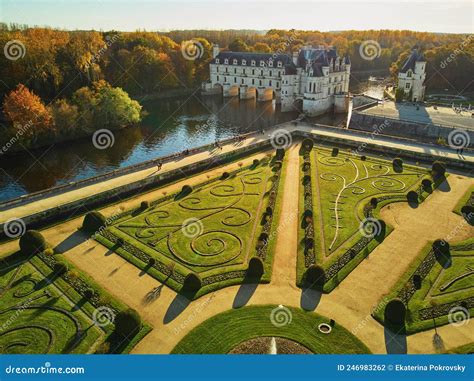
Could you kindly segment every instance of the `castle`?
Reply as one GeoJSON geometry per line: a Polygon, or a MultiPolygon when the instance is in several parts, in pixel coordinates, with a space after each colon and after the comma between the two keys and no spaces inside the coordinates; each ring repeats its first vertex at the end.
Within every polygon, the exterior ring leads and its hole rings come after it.
{"type": "Polygon", "coordinates": [[[425,93],[425,87],[424,83],[426,75],[425,71],[426,65],[426,61],[423,56],[418,50],[417,48],[414,48],[398,74],[398,88],[403,90],[406,99],[413,102],[419,102],[423,101],[425,93]]]}
{"type": "Polygon", "coordinates": [[[213,45],[213,57],[210,63],[210,80],[202,83],[202,94],[218,94],[222,93],[224,97],[238,96],[242,99],[257,98],[258,102],[274,99],[281,104],[281,111],[290,111],[299,110],[310,116],[316,116],[332,110],[336,112],[347,112],[349,104],[349,92],[350,62],[349,57],[339,57],[335,48],[331,48],[306,46],[291,55],[281,54],[220,51],[218,45],[213,45]]]}

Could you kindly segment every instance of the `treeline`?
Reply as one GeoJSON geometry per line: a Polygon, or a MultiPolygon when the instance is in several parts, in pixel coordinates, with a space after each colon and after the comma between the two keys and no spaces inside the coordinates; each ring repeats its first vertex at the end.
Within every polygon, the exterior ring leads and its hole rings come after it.
{"type": "Polygon", "coordinates": [[[0,140],[10,138],[27,122],[34,119],[27,109],[35,109],[38,114],[43,116],[37,127],[34,122],[30,142],[44,140],[51,136],[88,134],[104,122],[112,128],[139,121],[140,105],[130,99],[128,94],[137,99],[142,95],[161,92],[171,89],[197,86],[208,77],[208,64],[211,58],[212,43],[217,43],[223,49],[262,52],[290,53],[307,44],[337,47],[340,54],[351,56],[352,71],[391,70],[394,74],[415,45],[422,49],[428,62],[428,87],[453,88],[459,91],[471,87],[474,52],[470,36],[383,30],[330,32],[286,30],[270,30],[265,33],[248,30],[238,31],[234,30],[214,31],[199,30],[162,33],[141,31],[127,32],[68,31],[45,28],[0,24],[0,42],[5,54],[0,55],[0,77],[3,83],[0,88],[3,116],[7,126],[0,131],[0,140]],[[375,54],[369,59],[360,53],[360,47],[368,41],[375,41],[375,54]],[[29,99],[36,107],[7,106],[22,98],[29,99]],[[195,48],[183,54],[182,41],[196,40],[195,48]],[[452,57],[442,69],[442,62],[452,57]],[[93,115],[86,110],[95,109],[93,115]]]}

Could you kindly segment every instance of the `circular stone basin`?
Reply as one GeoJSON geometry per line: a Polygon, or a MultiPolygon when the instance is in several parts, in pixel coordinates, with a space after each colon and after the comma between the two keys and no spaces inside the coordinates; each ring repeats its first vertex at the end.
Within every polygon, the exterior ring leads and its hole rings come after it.
{"type": "Polygon", "coordinates": [[[323,323],[322,323],[318,325],[318,327],[319,331],[324,334],[329,334],[331,332],[332,328],[329,324],[323,323]]]}
{"type": "MultiPolygon", "coordinates": [[[[259,337],[253,339],[247,340],[239,344],[230,351],[229,354],[267,354],[270,352],[271,342],[272,337],[259,337]]],[[[277,354],[312,354],[312,352],[304,346],[294,341],[289,339],[275,337],[276,344],[277,350],[277,354]]]]}

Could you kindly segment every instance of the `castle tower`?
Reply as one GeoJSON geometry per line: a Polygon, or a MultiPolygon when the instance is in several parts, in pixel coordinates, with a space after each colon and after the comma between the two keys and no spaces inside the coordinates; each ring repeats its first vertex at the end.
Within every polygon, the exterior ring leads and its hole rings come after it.
{"type": "Polygon", "coordinates": [[[406,100],[417,102],[423,101],[425,93],[425,87],[424,83],[426,76],[425,70],[426,68],[426,61],[417,48],[414,48],[398,74],[398,87],[399,91],[402,90],[406,100]]]}

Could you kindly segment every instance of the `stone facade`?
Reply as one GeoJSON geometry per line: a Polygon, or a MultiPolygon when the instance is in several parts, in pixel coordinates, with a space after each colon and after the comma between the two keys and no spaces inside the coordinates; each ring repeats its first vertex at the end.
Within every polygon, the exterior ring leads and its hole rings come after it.
{"type": "Polygon", "coordinates": [[[322,114],[329,111],[347,112],[349,103],[349,93],[350,61],[348,57],[339,57],[335,48],[330,48],[306,46],[292,55],[282,54],[238,52],[220,52],[217,46],[213,46],[213,58],[210,64],[210,80],[202,84],[203,94],[221,94],[225,97],[238,96],[242,99],[250,99],[255,98],[259,101],[265,101],[275,99],[277,103],[281,103],[281,111],[290,111],[299,110],[311,116],[322,114]]]}
{"type": "Polygon", "coordinates": [[[426,75],[425,71],[426,67],[426,62],[423,56],[417,49],[413,49],[410,55],[404,64],[398,75],[398,88],[403,90],[407,99],[414,102],[419,102],[423,101],[425,93],[425,87],[424,83],[426,75]]]}

